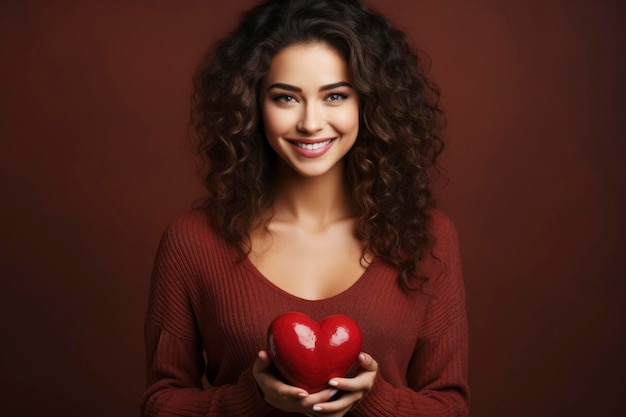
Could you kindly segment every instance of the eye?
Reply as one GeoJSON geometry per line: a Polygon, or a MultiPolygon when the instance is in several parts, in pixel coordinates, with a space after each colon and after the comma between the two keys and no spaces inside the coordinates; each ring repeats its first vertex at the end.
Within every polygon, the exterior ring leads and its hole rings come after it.
{"type": "Polygon", "coordinates": [[[326,98],[327,101],[334,102],[338,102],[344,100],[348,98],[348,95],[343,93],[336,92],[334,93],[330,93],[326,98]]]}
{"type": "Polygon", "coordinates": [[[272,101],[280,103],[297,103],[297,99],[294,97],[290,95],[286,94],[277,94],[271,97],[272,101]]]}

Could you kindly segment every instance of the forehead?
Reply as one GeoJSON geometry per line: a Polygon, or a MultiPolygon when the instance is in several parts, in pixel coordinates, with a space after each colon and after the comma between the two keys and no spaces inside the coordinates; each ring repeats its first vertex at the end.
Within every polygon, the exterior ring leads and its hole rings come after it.
{"type": "Polygon", "coordinates": [[[350,81],[349,71],[346,63],[341,54],[324,42],[312,42],[292,45],[281,50],[272,59],[270,68],[265,81],[266,85],[279,82],[298,86],[302,84],[311,84],[324,85],[344,81],[350,81]]]}

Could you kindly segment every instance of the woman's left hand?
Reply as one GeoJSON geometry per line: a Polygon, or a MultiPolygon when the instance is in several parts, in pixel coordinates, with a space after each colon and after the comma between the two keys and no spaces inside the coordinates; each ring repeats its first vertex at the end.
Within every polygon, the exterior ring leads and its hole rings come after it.
{"type": "Polygon", "coordinates": [[[358,363],[361,368],[358,373],[354,378],[333,378],[328,384],[343,393],[338,399],[322,403],[315,404],[312,411],[306,414],[310,416],[321,417],[342,417],[355,406],[365,393],[371,389],[374,383],[378,368],[377,362],[368,354],[362,352],[358,358],[358,363]]]}

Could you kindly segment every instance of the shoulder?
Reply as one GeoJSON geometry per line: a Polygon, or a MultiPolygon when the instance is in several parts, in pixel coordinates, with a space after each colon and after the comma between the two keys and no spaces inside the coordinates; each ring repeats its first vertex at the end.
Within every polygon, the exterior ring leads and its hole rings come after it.
{"type": "Polygon", "coordinates": [[[212,227],[208,211],[198,208],[188,211],[173,219],[167,226],[164,233],[164,236],[170,238],[195,237],[203,236],[205,237],[214,236],[215,233],[212,227]]]}
{"type": "Polygon", "coordinates": [[[437,209],[430,209],[428,213],[428,229],[431,241],[429,249],[422,260],[422,267],[429,279],[433,279],[433,283],[444,277],[449,276],[449,272],[454,272],[454,275],[460,275],[461,266],[460,263],[460,251],[457,230],[451,218],[441,210],[437,209]]]}
{"type": "Polygon", "coordinates": [[[233,262],[239,259],[239,252],[238,248],[226,242],[219,234],[215,232],[211,224],[210,214],[204,209],[193,209],[172,220],[168,225],[162,235],[154,262],[153,271],[157,282],[163,281],[171,285],[176,281],[181,288],[193,285],[197,285],[206,272],[226,262],[233,262]]]}
{"type": "Polygon", "coordinates": [[[222,240],[212,227],[209,213],[203,209],[197,208],[188,211],[172,220],[166,227],[161,240],[161,246],[172,249],[176,248],[187,251],[198,247],[213,246],[222,240]]]}
{"type": "Polygon", "coordinates": [[[432,238],[437,242],[441,243],[453,241],[456,242],[458,238],[457,230],[451,218],[444,212],[437,208],[432,208],[427,211],[428,217],[428,231],[432,238]]]}

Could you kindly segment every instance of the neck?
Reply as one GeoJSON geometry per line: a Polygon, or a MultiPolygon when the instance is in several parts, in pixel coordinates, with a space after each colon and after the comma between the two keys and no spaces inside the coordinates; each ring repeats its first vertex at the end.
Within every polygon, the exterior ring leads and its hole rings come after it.
{"type": "Polygon", "coordinates": [[[344,184],[343,164],[338,164],[323,175],[315,177],[305,177],[297,174],[288,166],[280,164],[276,171],[275,190],[275,199],[273,220],[280,222],[297,222],[304,226],[319,229],[341,220],[354,216],[354,212],[344,184]]]}

